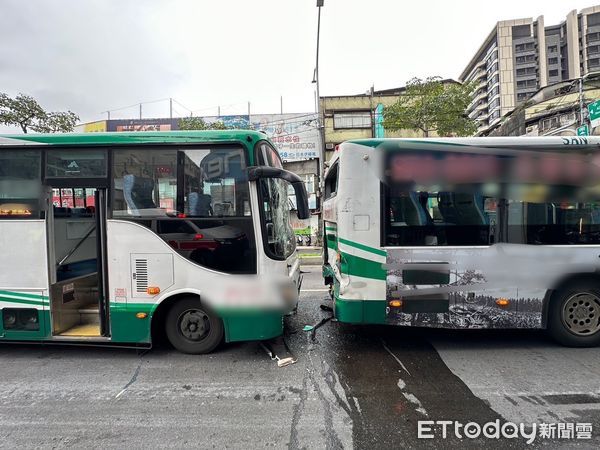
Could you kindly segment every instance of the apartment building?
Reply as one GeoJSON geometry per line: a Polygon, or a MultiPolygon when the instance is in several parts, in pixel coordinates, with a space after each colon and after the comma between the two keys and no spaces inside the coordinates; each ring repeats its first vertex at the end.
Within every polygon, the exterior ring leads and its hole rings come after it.
{"type": "Polygon", "coordinates": [[[479,122],[478,134],[484,133],[499,122],[500,118],[528,99],[542,87],[565,80],[575,79],[600,69],[600,5],[578,11],[574,10],[568,13],[565,20],[559,24],[546,26],[544,17],[499,21],[479,48],[459,77],[460,82],[474,82],[476,87],[468,111],[469,116],[479,122]]]}

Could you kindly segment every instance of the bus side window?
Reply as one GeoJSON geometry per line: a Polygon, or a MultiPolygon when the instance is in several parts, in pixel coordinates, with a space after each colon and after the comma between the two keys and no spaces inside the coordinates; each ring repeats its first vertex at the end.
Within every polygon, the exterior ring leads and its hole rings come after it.
{"type": "Polygon", "coordinates": [[[325,199],[331,198],[335,195],[337,191],[339,169],[339,162],[335,162],[331,167],[325,179],[325,199]]]}

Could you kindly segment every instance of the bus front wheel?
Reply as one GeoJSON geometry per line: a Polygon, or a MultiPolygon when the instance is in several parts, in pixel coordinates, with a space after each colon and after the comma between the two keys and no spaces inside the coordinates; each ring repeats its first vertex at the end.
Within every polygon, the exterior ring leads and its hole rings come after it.
{"type": "Polygon", "coordinates": [[[189,354],[202,354],[211,352],[221,343],[224,333],[224,328],[221,319],[213,312],[199,301],[199,299],[190,297],[181,299],[174,304],[167,313],[166,322],[166,334],[171,344],[179,351],[189,354]]]}
{"type": "Polygon", "coordinates": [[[566,286],[555,293],[549,306],[548,327],[550,333],[555,340],[561,344],[573,347],[590,347],[600,345],[600,284],[591,281],[587,282],[581,282],[574,285],[566,286]]]}

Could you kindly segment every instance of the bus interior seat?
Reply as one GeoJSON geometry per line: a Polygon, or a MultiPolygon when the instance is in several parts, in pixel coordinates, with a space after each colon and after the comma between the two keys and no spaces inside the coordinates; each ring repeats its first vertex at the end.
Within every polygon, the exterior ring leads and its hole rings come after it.
{"type": "Polygon", "coordinates": [[[455,192],[438,192],[438,205],[439,211],[443,219],[443,225],[449,225],[444,227],[446,241],[448,245],[463,245],[469,243],[475,243],[483,245],[489,243],[489,220],[484,211],[483,206],[484,201],[483,197],[479,194],[455,192]],[[478,236],[478,242],[473,241],[476,233],[478,236]]]}
{"type": "Polygon", "coordinates": [[[459,193],[455,193],[455,205],[458,221],[460,225],[487,225],[489,222],[487,217],[485,216],[483,208],[483,197],[479,194],[459,193]]]}
{"type": "Polygon", "coordinates": [[[438,204],[438,208],[441,215],[445,224],[450,225],[454,225],[458,223],[457,211],[455,206],[453,193],[449,192],[439,192],[437,196],[438,204]]]}
{"type": "Polygon", "coordinates": [[[192,216],[200,216],[204,217],[207,216],[212,215],[212,196],[207,194],[195,192],[191,192],[188,196],[189,200],[189,214],[192,216]]]}
{"type": "Polygon", "coordinates": [[[397,237],[398,241],[406,245],[427,245],[428,241],[428,236],[432,234],[433,225],[433,221],[423,203],[424,198],[429,195],[425,192],[419,193],[412,191],[407,195],[405,194],[391,199],[391,225],[394,230],[393,234],[397,237]]]}
{"type": "Polygon", "coordinates": [[[157,207],[153,199],[153,193],[155,184],[153,179],[146,177],[140,177],[130,174],[126,174],[123,178],[123,194],[128,207],[136,215],[138,215],[140,209],[153,209],[157,207]]]}

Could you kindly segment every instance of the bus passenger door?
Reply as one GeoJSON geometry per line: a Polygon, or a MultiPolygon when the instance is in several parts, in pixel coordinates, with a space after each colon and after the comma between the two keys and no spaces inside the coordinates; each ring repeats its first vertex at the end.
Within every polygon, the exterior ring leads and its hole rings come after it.
{"type": "Polygon", "coordinates": [[[50,311],[52,336],[57,339],[85,339],[106,338],[110,336],[108,301],[105,294],[107,281],[106,272],[106,187],[64,187],[65,183],[61,180],[60,187],[52,187],[52,202],[48,210],[47,218],[50,277],[50,311]]]}

